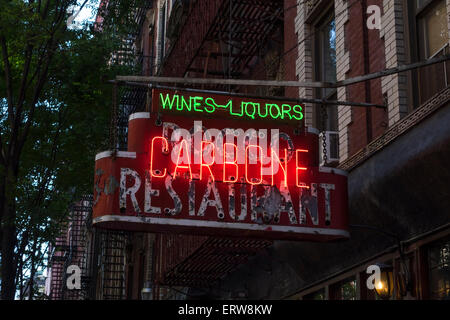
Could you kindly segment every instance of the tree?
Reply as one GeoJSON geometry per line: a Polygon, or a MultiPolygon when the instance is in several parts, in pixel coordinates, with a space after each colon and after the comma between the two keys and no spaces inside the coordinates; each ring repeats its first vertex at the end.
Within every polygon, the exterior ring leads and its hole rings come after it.
{"type": "Polygon", "coordinates": [[[1,299],[14,299],[17,282],[22,282],[24,268],[28,268],[31,281],[38,264],[42,262],[45,244],[53,237],[65,215],[69,204],[83,194],[91,193],[93,176],[94,156],[97,151],[106,149],[111,88],[104,80],[113,78],[118,73],[130,73],[128,66],[111,64],[111,55],[120,49],[124,36],[133,25],[132,8],[136,5],[134,1],[108,1],[107,13],[101,30],[92,26],[80,29],[69,29],[66,24],[70,7],[76,4],[76,0],[0,0],[0,73],[2,77],[0,81],[0,199],[1,299]]]}

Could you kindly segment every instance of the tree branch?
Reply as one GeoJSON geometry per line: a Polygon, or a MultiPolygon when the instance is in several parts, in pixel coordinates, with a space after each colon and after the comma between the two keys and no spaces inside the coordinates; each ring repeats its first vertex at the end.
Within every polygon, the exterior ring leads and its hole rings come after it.
{"type": "Polygon", "coordinates": [[[20,87],[19,92],[19,96],[16,108],[16,113],[14,118],[14,122],[11,129],[12,131],[12,136],[11,141],[14,141],[20,126],[22,115],[23,106],[25,99],[27,88],[27,81],[29,73],[32,56],[33,47],[31,44],[27,44],[25,52],[25,61],[23,73],[20,87]]]}
{"type": "Polygon", "coordinates": [[[66,115],[67,109],[58,113],[58,124],[54,135],[52,141],[50,156],[50,160],[44,171],[42,179],[38,187],[38,193],[36,197],[33,202],[36,207],[41,207],[41,202],[44,197],[44,192],[48,187],[49,181],[52,174],[54,170],[58,148],[58,142],[62,131],[64,119],[66,115]]]}
{"type": "Polygon", "coordinates": [[[43,43],[37,51],[37,56],[39,57],[37,62],[37,66],[33,74],[30,78],[27,86],[29,87],[34,80],[36,76],[36,75],[40,73],[40,67],[43,61],[44,56],[46,55],[42,54],[45,52],[46,52],[48,46],[48,42],[46,42],[45,45],[43,43]],[[44,52],[42,53],[40,52],[44,52]]]}
{"type": "Polygon", "coordinates": [[[33,121],[34,114],[37,103],[43,87],[46,81],[49,67],[53,53],[53,45],[48,53],[42,73],[39,75],[37,84],[36,84],[33,97],[30,104],[30,110],[28,114],[27,120],[24,125],[24,128],[20,136],[17,141],[17,148],[14,150],[12,150],[12,155],[15,163],[17,166],[17,161],[20,155],[28,135],[30,127],[33,121]]]}
{"type": "Polygon", "coordinates": [[[0,164],[4,166],[6,166],[5,153],[4,155],[3,142],[2,135],[0,132],[0,164]]]}
{"type": "Polygon", "coordinates": [[[2,34],[0,37],[0,41],[2,49],[2,54],[5,71],[5,77],[7,94],[8,108],[8,117],[11,124],[12,124],[14,119],[13,117],[14,113],[13,106],[14,105],[13,100],[12,78],[11,71],[8,54],[8,51],[5,37],[2,34]]]}
{"type": "Polygon", "coordinates": [[[27,87],[27,81],[29,73],[32,57],[33,45],[29,44],[27,44],[25,52],[25,58],[24,69],[22,74],[22,78],[19,93],[19,97],[17,105],[19,110],[23,104],[27,87]]]}
{"type": "Polygon", "coordinates": [[[42,16],[42,17],[44,20],[47,16],[49,9],[49,4],[50,0],[47,0],[44,7],[44,10],[41,16],[42,16]]]}
{"type": "Polygon", "coordinates": [[[51,33],[50,39],[48,40],[48,44],[46,52],[47,52],[46,59],[44,63],[44,67],[42,73],[38,76],[38,80],[35,89],[33,97],[31,101],[29,114],[23,130],[21,135],[18,140],[17,147],[13,152],[13,157],[16,163],[27,138],[29,131],[33,118],[36,106],[43,87],[47,79],[47,77],[49,66],[56,48],[55,34],[60,27],[64,17],[67,7],[63,5],[60,9],[54,22],[54,28],[51,33]]]}

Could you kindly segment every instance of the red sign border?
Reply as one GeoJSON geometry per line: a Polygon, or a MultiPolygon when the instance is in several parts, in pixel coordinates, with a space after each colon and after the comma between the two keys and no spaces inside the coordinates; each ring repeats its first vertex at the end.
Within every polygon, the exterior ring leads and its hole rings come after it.
{"type": "MultiPolygon", "coordinates": [[[[324,242],[347,239],[351,236],[347,229],[330,229],[307,226],[308,227],[293,226],[263,225],[235,222],[201,221],[197,220],[164,218],[158,217],[138,216],[134,216],[115,214],[111,212],[111,214],[103,214],[93,219],[93,225],[100,228],[108,229],[142,231],[143,232],[166,232],[168,233],[175,232],[170,228],[176,225],[180,233],[195,234],[194,230],[201,230],[203,235],[226,237],[253,238],[261,238],[261,232],[268,230],[266,239],[283,240],[294,240],[292,235],[295,234],[304,241],[324,242]]],[[[104,151],[96,155],[96,161],[105,158],[124,158],[135,159],[137,156],[136,152],[124,151],[119,151],[115,153],[111,151],[104,151]]],[[[320,172],[332,173],[344,176],[348,176],[347,172],[335,168],[319,167],[320,172]]],[[[141,112],[130,115],[129,121],[139,119],[149,119],[152,114],[148,112],[141,112]]],[[[308,133],[319,134],[317,129],[307,127],[308,133]]]]}

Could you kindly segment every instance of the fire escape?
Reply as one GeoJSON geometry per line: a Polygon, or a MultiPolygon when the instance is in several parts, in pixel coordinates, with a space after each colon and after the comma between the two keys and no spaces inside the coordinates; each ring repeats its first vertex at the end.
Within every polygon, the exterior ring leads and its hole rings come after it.
{"type": "MultiPolygon", "coordinates": [[[[94,229],[91,247],[91,265],[87,268],[92,272],[91,291],[91,298],[102,300],[120,300],[126,298],[126,281],[127,247],[133,239],[130,232],[94,229]]],[[[153,75],[154,60],[152,55],[146,55],[138,40],[142,37],[143,28],[150,10],[153,6],[153,1],[145,1],[138,1],[138,5],[132,13],[135,25],[123,41],[123,47],[116,56],[114,63],[131,67],[137,75],[153,75]]],[[[126,150],[127,146],[128,119],[131,114],[145,110],[147,90],[143,88],[131,86],[115,86],[115,115],[110,129],[112,134],[115,138],[111,139],[112,149],[126,150]]]]}
{"type": "Polygon", "coordinates": [[[77,300],[84,299],[90,283],[90,277],[87,275],[88,271],[84,268],[89,258],[86,248],[87,222],[91,213],[92,207],[92,196],[85,196],[81,200],[70,207],[68,220],[63,225],[60,231],[60,236],[56,239],[54,247],[51,254],[50,263],[50,274],[51,278],[49,299],[56,300],[77,300]],[[81,273],[81,288],[72,290],[68,289],[66,284],[68,275],[66,272],[68,267],[74,265],[80,267],[81,273]]]}
{"type": "Polygon", "coordinates": [[[91,299],[118,300],[124,298],[125,284],[125,247],[131,234],[125,232],[104,230],[97,230],[92,228],[91,217],[93,202],[92,196],[86,196],[80,201],[71,206],[67,221],[60,230],[60,235],[56,240],[55,245],[52,251],[49,265],[51,278],[49,298],[53,300],[80,300],[91,299]],[[81,272],[81,288],[77,289],[67,288],[67,281],[70,274],[66,272],[71,265],[79,267],[81,272]]]}
{"type": "MultiPolygon", "coordinates": [[[[158,72],[160,76],[219,78],[250,78],[253,69],[263,54],[266,44],[277,36],[276,32],[283,20],[283,0],[206,0],[188,1],[176,0],[174,4],[168,26],[169,47],[158,72]]],[[[207,288],[213,285],[261,250],[271,245],[272,241],[241,239],[225,239],[210,237],[162,234],[157,236],[155,246],[154,299],[162,298],[164,289],[178,287],[207,288]]],[[[223,86],[210,87],[208,89],[238,91],[242,88],[230,88],[223,86]]]]}
{"type": "MultiPolygon", "coordinates": [[[[132,14],[135,22],[134,28],[132,28],[127,36],[123,41],[123,45],[120,51],[114,55],[113,63],[121,65],[125,65],[133,69],[135,74],[140,75],[153,75],[154,69],[154,58],[152,54],[146,55],[138,39],[142,38],[143,27],[149,11],[153,5],[153,1],[138,1],[139,5],[132,14]]],[[[136,112],[144,111],[147,97],[147,91],[145,88],[133,86],[116,86],[116,91],[115,98],[117,102],[117,114],[111,129],[112,130],[117,130],[117,139],[115,148],[124,150],[127,146],[127,141],[128,119],[130,115],[136,112]]]]}
{"type": "Polygon", "coordinates": [[[177,17],[169,20],[169,30],[175,30],[168,35],[176,39],[164,60],[162,76],[182,76],[200,77],[233,78],[244,78],[248,76],[260,55],[260,51],[270,38],[283,18],[283,1],[277,0],[210,0],[184,1],[178,0],[179,6],[174,5],[174,9],[187,11],[186,19],[180,19],[172,12],[171,17],[177,17]]]}

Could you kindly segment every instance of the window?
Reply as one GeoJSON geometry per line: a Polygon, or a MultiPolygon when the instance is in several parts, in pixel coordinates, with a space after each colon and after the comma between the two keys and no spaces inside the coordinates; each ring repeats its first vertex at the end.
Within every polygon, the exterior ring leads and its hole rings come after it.
{"type": "Polygon", "coordinates": [[[340,300],[356,300],[356,281],[355,279],[351,279],[341,284],[339,292],[340,300]]]}
{"type": "MultiPolygon", "coordinates": [[[[331,82],[336,82],[337,78],[336,67],[336,27],[334,14],[334,10],[331,10],[315,27],[315,40],[314,53],[315,77],[316,81],[331,82]]],[[[338,127],[338,123],[337,108],[334,106],[322,106],[318,105],[316,109],[316,127],[322,131],[337,131],[338,127]],[[324,113],[322,108],[326,111],[324,113]]],[[[337,100],[337,90],[328,88],[316,89],[316,97],[320,99],[333,100],[337,100]]]]}
{"type": "Polygon", "coordinates": [[[351,277],[334,285],[330,288],[332,291],[332,297],[336,300],[356,300],[357,298],[357,291],[356,293],[357,286],[357,282],[355,277],[351,277]]]}
{"type": "Polygon", "coordinates": [[[445,0],[436,1],[426,6],[425,4],[431,1],[417,0],[417,9],[420,14],[418,16],[419,46],[422,59],[430,58],[440,52],[444,47],[448,45],[448,33],[447,12],[445,0]],[[423,13],[419,10],[424,10],[423,13]]]}
{"type": "MultiPolygon", "coordinates": [[[[447,11],[446,0],[415,0],[406,2],[409,13],[407,23],[409,29],[411,53],[411,62],[422,61],[449,53],[448,16],[447,11]]],[[[434,95],[448,86],[450,77],[450,62],[444,62],[438,64],[422,68],[410,73],[410,82],[412,86],[412,99],[414,107],[420,106],[428,100],[434,95]]]]}
{"type": "Polygon", "coordinates": [[[446,300],[450,300],[450,239],[445,240],[447,241],[442,241],[429,247],[428,252],[429,281],[430,298],[433,299],[446,300]]]}

